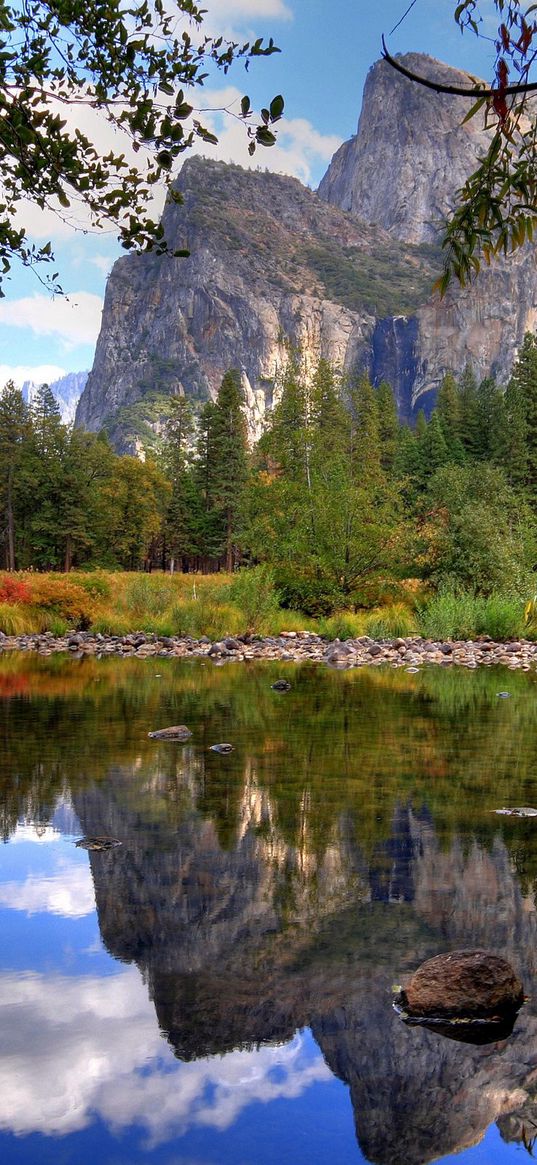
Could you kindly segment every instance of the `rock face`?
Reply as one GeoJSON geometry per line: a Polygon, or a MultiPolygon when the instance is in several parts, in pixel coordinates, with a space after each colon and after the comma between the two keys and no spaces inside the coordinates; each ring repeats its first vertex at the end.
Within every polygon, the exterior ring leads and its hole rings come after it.
{"type": "Polygon", "coordinates": [[[416,1016],[433,1016],[485,1018],[515,1010],[520,1007],[523,1000],[523,990],[521,981],[509,963],[500,956],[481,950],[475,951],[459,951],[438,955],[425,961],[412,976],[404,992],[409,1011],[416,1016]]]}
{"type": "MultiPolygon", "coordinates": [[[[441,222],[452,206],[455,193],[462,185],[474,167],[477,155],[487,150],[490,136],[477,117],[461,125],[470,105],[465,98],[435,93],[409,81],[381,60],[369,72],[364,89],[363,105],[356,135],[339,147],[318,189],[320,197],[366,222],[379,224],[395,239],[417,243],[436,242],[441,222]]],[[[412,53],[404,56],[401,60],[410,71],[445,84],[470,86],[468,76],[425,55],[412,53]]]]}
{"type": "MultiPolygon", "coordinates": [[[[50,387],[60,408],[62,421],[66,424],[72,424],[74,420],[77,406],[80,396],[83,391],[88,379],[88,371],[67,373],[59,379],[50,383],[50,387]]],[[[39,385],[32,381],[25,381],[22,386],[24,399],[31,404],[39,385]]]]}
{"type": "MultiPolygon", "coordinates": [[[[77,423],[93,430],[106,424],[117,447],[123,448],[136,433],[136,422],[157,410],[171,393],[183,393],[197,402],[215,396],[226,368],[240,368],[252,436],[258,432],[266,410],[271,406],[278,375],[287,360],[288,344],[301,347],[306,365],[312,368],[321,356],[347,369],[370,363],[377,318],[412,311],[429,296],[435,266],[429,249],[394,243],[382,229],[355,222],[346,214],[324,202],[294,179],[193,158],[184,165],[179,182],[185,205],[169,204],[163,218],[167,240],[180,247],[188,243],[192,257],[184,260],[159,259],[152,255],[118,259],[108,282],[102,324],[94,365],[77,411],[77,423]]],[[[384,365],[384,351],[389,352],[402,415],[413,409],[407,390],[412,380],[397,371],[408,360],[407,347],[380,338],[375,347],[378,368],[384,365]]]]}
{"type": "MultiPolygon", "coordinates": [[[[487,142],[487,133],[476,119],[461,125],[468,104],[464,100],[435,94],[403,78],[385,62],[376,63],[368,76],[357,135],[338,150],[316,195],[289,178],[195,158],[187,160],[178,179],[185,205],[168,204],[162,219],[168,241],[191,250],[190,260],[130,256],[117,261],[109,279],[94,365],[78,407],[76,423],[95,430],[105,425],[117,449],[135,451],[153,441],[161,428],[170,394],[183,393],[197,402],[214,396],[227,368],[240,369],[252,438],[258,435],[266,410],[271,408],[289,343],[302,349],[307,369],[323,357],[350,371],[366,368],[377,385],[384,378],[393,385],[401,418],[411,420],[418,407],[431,408],[438,385],[447,369],[459,373],[469,361],[478,376],[493,374],[505,382],[523,334],[537,323],[537,282],[533,247],[484,270],[471,289],[453,289],[442,302],[430,292],[440,265],[438,225],[487,142]]],[[[413,70],[459,84],[465,76],[429,58],[411,54],[402,59],[413,70]]]]}

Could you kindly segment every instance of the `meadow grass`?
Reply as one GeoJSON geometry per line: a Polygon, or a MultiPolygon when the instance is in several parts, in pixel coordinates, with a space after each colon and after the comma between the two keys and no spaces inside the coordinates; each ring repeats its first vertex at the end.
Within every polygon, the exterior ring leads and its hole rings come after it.
{"type": "Polygon", "coordinates": [[[229,574],[222,573],[209,575],[111,572],[73,572],[69,575],[26,572],[12,575],[0,574],[0,630],[7,634],[18,635],[49,631],[58,636],[73,628],[121,636],[137,630],[167,636],[208,637],[213,640],[240,634],[278,635],[282,630],[316,632],[329,639],[348,639],[365,635],[380,639],[418,635],[435,640],[475,638],[483,634],[497,640],[522,637],[537,638],[537,603],[525,617],[525,599],[506,595],[476,596],[472,594],[442,591],[429,595],[409,592],[405,599],[357,612],[341,610],[331,616],[316,619],[282,608],[271,568],[264,566],[229,574]]]}

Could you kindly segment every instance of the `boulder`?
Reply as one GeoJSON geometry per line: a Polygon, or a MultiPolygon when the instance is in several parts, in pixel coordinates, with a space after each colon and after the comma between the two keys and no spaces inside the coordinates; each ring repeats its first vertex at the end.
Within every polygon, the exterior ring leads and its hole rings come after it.
{"type": "Polygon", "coordinates": [[[516,1012],[523,1002],[523,987],[520,979],[510,964],[501,956],[482,950],[465,950],[438,955],[424,962],[413,975],[408,984],[401,992],[402,1000],[409,1016],[442,1017],[490,1018],[516,1012]]]}
{"type": "Polygon", "coordinates": [[[148,738],[157,739],[183,742],[188,740],[192,734],[190,730],[184,725],[172,726],[162,729],[153,731],[148,733],[148,738]]]}

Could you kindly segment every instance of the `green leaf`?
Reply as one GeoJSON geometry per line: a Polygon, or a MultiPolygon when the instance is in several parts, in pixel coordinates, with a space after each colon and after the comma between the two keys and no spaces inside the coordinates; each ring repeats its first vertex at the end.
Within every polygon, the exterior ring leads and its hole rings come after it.
{"type": "Polygon", "coordinates": [[[283,96],[277,94],[270,103],[270,117],[271,121],[276,121],[281,117],[284,109],[284,101],[283,96]]]}
{"type": "Polygon", "coordinates": [[[470,121],[483,106],[487,102],[488,98],[485,96],[481,96],[472,106],[468,112],[463,119],[461,124],[463,125],[470,121]]]}

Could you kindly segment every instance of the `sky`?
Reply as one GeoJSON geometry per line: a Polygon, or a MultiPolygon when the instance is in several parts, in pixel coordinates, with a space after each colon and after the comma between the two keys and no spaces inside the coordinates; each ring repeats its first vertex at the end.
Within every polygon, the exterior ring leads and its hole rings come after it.
{"type": "MultiPolygon", "coordinates": [[[[419,51],[489,79],[492,73],[493,44],[466,32],[463,37],[453,21],[454,0],[415,0],[405,17],[410,0],[254,0],[204,0],[206,31],[243,40],[272,36],[282,52],[253,61],[247,74],[240,63],[226,76],[210,77],[194,99],[205,111],[236,104],[246,92],[257,109],[280,92],[285,98],[285,116],[279,125],[277,146],[259,150],[249,160],[245,130],[239,121],[216,112],[203,113],[220,137],[218,147],[203,146],[197,152],[222,159],[291,174],[315,189],[338,146],[356,132],[366,74],[381,52],[381,35],[385,34],[391,53],[419,51]]],[[[107,276],[114,260],[123,253],[112,234],[76,232],[62,219],[33,207],[25,211],[28,228],[39,245],[51,239],[65,296],[51,297],[31,270],[14,268],[12,279],[4,284],[5,298],[0,300],[0,386],[12,377],[20,385],[23,380],[52,381],[67,372],[90,369],[100,322],[107,276]]],[[[490,31],[493,27],[493,0],[485,0],[481,7],[490,31]]],[[[104,142],[101,127],[82,125],[104,142]]]]}

